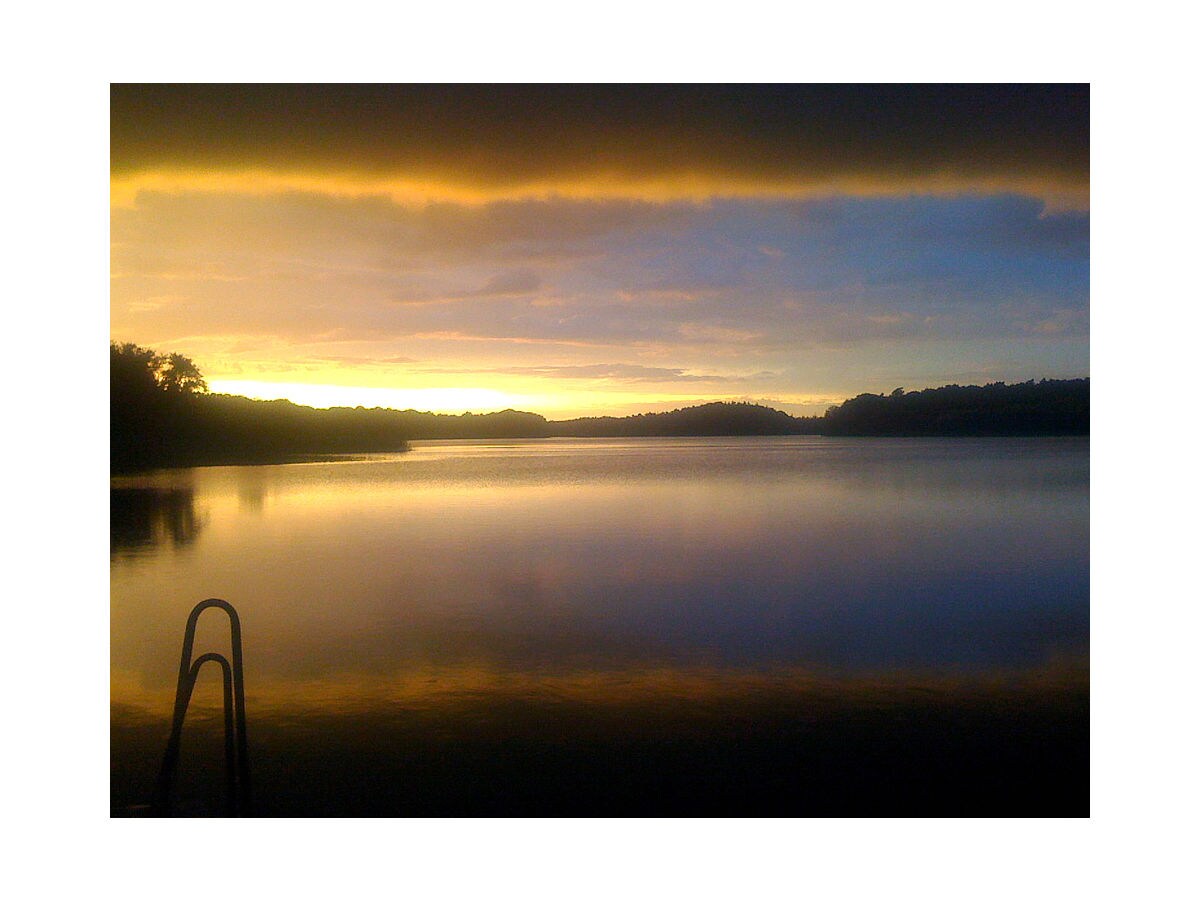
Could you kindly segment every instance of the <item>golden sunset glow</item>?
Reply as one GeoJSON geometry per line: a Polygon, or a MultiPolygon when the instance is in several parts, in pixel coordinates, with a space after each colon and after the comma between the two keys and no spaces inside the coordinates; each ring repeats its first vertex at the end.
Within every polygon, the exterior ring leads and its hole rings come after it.
{"type": "Polygon", "coordinates": [[[951,172],[873,178],[853,175],[816,177],[799,171],[793,178],[756,179],[732,173],[727,175],[687,173],[658,178],[612,175],[596,177],[525,181],[509,185],[433,179],[419,180],[364,174],[271,170],[153,169],[110,178],[110,194],[113,207],[133,208],[140,193],[229,193],[256,196],[302,192],[347,199],[381,197],[402,205],[419,206],[431,203],[451,203],[472,206],[509,201],[565,199],[589,201],[628,200],[653,203],[687,202],[703,203],[718,199],[810,199],[841,195],[853,197],[902,196],[918,193],[947,196],[976,192],[1023,194],[1040,198],[1051,212],[1087,210],[1089,202],[1088,184],[1016,175],[968,178],[951,172]]]}

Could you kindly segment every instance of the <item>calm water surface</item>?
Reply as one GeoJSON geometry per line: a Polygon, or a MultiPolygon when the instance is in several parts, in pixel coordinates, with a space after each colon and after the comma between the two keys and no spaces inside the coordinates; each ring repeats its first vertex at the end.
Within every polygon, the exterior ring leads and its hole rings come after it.
{"type": "MultiPolygon", "coordinates": [[[[764,438],[417,442],[409,453],[287,465],[188,469],[112,479],[111,617],[112,800],[115,811],[146,803],[169,727],[184,621],[195,602],[214,595],[232,601],[242,616],[255,803],[264,814],[930,814],[1019,813],[1087,815],[1088,439],[848,439],[764,438]]],[[[202,813],[219,774],[219,678],[211,673],[198,686],[181,761],[181,809],[202,813]]],[[[196,653],[228,647],[219,615],[201,619],[196,653]]]]}

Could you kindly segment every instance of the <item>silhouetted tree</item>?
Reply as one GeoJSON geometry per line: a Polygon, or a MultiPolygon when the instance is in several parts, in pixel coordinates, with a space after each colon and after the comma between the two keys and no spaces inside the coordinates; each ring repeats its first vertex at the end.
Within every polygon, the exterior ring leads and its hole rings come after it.
{"type": "Polygon", "coordinates": [[[176,352],[168,355],[156,357],[157,364],[155,374],[158,385],[165,391],[177,393],[207,393],[208,386],[200,371],[192,360],[176,352]]]}
{"type": "Polygon", "coordinates": [[[119,343],[110,342],[110,383],[112,395],[116,397],[124,397],[151,392],[157,385],[156,371],[158,357],[153,351],[131,343],[119,343]]]}
{"type": "Polygon", "coordinates": [[[197,365],[189,358],[178,353],[160,354],[132,343],[122,343],[110,342],[110,373],[112,389],[119,397],[131,393],[143,393],[153,388],[172,393],[205,393],[209,389],[197,365]]]}

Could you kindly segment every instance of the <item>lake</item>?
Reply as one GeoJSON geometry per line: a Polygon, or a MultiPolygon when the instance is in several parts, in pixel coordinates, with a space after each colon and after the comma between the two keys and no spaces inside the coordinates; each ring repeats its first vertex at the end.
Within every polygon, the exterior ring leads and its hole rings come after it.
{"type": "MultiPolygon", "coordinates": [[[[184,623],[197,601],[220,596],[237,607],[243,630],[248,737],[255,811],[261,815],[1088,815],[1089,439],[883,439],[799,437],[414,442],[411,452],[281,465],[182,469],[111,478],[111,798],[113,815],[137,814],[149,800],[170,727],[184,623]]],[[[220,670],[202,669],[184,732],[176,788],[176,815],[219,814],[223,772],[220,670]]],[[[228,652],[228,621],[212,610],[201,616],[195,652],[228,652]]]]}

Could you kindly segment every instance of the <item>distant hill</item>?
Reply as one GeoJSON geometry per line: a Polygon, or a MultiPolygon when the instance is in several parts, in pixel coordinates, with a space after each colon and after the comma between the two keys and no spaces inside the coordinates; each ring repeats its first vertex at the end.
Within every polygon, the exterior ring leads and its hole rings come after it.
{"type": "Polygon", "coordinates": [[[457,415],[410,411],[378,410],[393,416],[397,427],[411,439],[499,438],[547,437],[547,419],[538,414],[507,409],[502,411],[482,414],[465,413],[457,415]]]}
{"type": "Polygon", "coordinates": [[[650,413],[618,418],[602,417],[547,422],[548,433],[557,436],[594,437],[768,435],[811,434],[838,436],[997,436],[1086,435],[1090,428],[1090,379],[1030,381],[1011,385],[999,382],[982,386],[951,385],[912,392],[899,389],[887,395],[863,394],[829,409],[823,417],[793,417],[776,409],[748,403],[711,403],[663,413],[650,413]]]}
{"type": "Polygon", "coordinates": [[[820,418],[796,418],[776,409],[749,403],[715,402],[668,412],[639,414],[626,417],[594,417],[548,422],[548,433],[554,436],[590,437],[675,436],[740,436],[806,434],[819,434],[820,418]]]}

